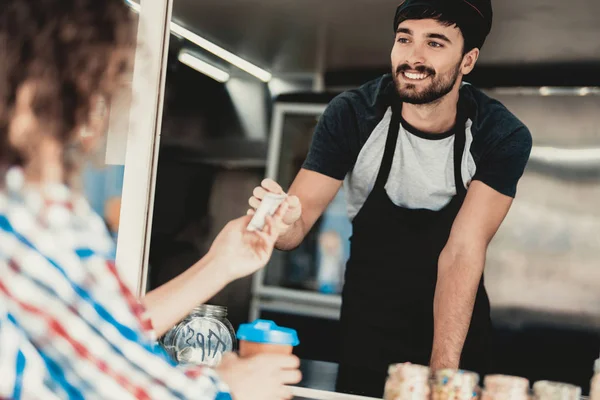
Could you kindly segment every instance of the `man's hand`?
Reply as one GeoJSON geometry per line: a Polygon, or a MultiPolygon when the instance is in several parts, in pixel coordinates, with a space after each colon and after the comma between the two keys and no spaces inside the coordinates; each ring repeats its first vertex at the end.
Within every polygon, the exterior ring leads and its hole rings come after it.
{"type": "Polygon", "coordinates": [[[252,274],[266,265],[270,258],[279,235],[279,227],[282,223],[282,218],[286,214],[288,207],[287,203],[283,203],[273,217],[267,216],[265,226],[262,231],[248,232],[247,227],[251,219],[250,215],[232,221],[226,225],[214,241],[207,256],[213,264],[221,266],[227,273],[228,282],[252,274]]]}
{"type": "Polygon", "coordinates": [[[299,359],[292,355],[285,355],[263,354],[248,358],[239,358],[232,353],[227,353],[216,370],[220,377],[229,387],[234,400],[286,400],[292,398],[291,388],[285,386],[299,383],[301,379],[301,374],[299,370],[299,359]]]}
{"type": "MultiPolygon", "coordinates": [[[[341,188],[343,182],[319,173],[305,169],[301,169],[288,191],[288,196],[285,202],[288,206],[288,210],[283,216],[281,224],[276,225],[281,235],[276,244],[276,249],[287,251],[297,248],[341,188]]],[[[250,208],[248,214],[252,215],[259,206],[266,193],[283,194],[284,192],[280,185],[269,179],[264,179],[260,187],[254,189],[253,196],[249,199],[250,208]]]]}
{"type": "MultiPolygon", "coordinates": [[[[282,235],[286,234],[291,227],[302,217],[302,209],[299,198],[295,196],[289,196],[285,201],[288,207],[286,212],[276,226],[281,236],[282,235]]],[[[260,205],[263,199],[267,193],[280,194],[284,194],[284,192],[280,185],[270,179],[265,179],[262,182],[260,187],[256,187],[253,192],[253,196],[249,200],[250,209],[248,211],[248,215],[253,215],[260,205]]]]}

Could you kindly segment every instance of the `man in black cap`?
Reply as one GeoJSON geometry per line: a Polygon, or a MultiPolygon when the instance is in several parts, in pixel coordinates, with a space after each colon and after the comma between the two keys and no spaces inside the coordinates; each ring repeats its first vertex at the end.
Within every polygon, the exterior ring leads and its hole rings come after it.
{"type": "MultiPolygon", "coordinates": [[[[428,364],[434,369],[459,367],[484,374],[488,371],[491,328],[489,301],[483,283],[483,273],[487,248],[510,208],[531,150],[532,141],[529,129],[500,103],[463,81],[463,77],[473,70],[492,23],[491,0],[407,0],[397,8],[394,23],[395,41],[391,54],[392,72],[357,89],[342,93],[331,102],[318,123],[308,157],[289,191],[289,210],[284,219],[284,234],[278,243],[280,249],[293,249],[300,243],[345,182],[349,216],[352,221],[351,255],[346,270],[341,317],[342,356],[338,381],[338,390],[381,397],[388,364],[403,362],[428,364]]],[[[249,204],[256,209],[266,192],[283,192],[275,182],[266,179],[254,192],[249,204]]]]}

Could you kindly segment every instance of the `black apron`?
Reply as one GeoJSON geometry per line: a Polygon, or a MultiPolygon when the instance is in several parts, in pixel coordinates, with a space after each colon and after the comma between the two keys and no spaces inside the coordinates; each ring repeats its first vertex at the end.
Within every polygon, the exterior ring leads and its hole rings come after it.
{"type": "MultiPolygon", "coordinates": [[[[439,211],[423,209],[409,209],[397,206],[390,200],[385,190],[395,151],[401,120],[401,103],[394,103],[384,154],[374,187],[363,206],[354,219],[350,258],[347,265],[342,300],[340,332],[342,352],[336,390],[342,392],[382,398],[388,365],[405,361],[428,366],[430,360],[434,325],[433,306],[439,257],[448,240],[453,222],[464,200],[466,193],[461,176],[461,161],[465,146],[465,127],[467,111],[460,106],[455,127],[454,152],[454,175],[457,192],[448,205],[439,211]]],[[[490,308],[482,277],[476,299],[471,323],[461,358],[461,368],[485,374],[488,368],[489,340],[491,331],[490,308]]]]}

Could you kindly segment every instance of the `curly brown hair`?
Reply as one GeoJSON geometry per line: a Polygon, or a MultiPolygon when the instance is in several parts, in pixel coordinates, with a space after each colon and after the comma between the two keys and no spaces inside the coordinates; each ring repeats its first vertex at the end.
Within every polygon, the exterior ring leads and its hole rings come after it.
{"type": "Polygon", "coordinates": [[[121,87],[132,68],[136,37],[135,32],[134,16],[123,0],[1,0],[0,13],[0,167],[3,171],[14,165],[26,167],[37,151],[36,144],[44,137],[55,139],[61,147],[65,177],[77,169],[70,150],[79,147],[80,130],[90,124],[91,112],[97,99],[102,99],[106,105],[121,87]],[[26,127],[16,118],[24,101],[28,111],[28,117],[26,127]],[[15,130],[19,130],[20,139],[16,141],[14,137],[15,130]]]}

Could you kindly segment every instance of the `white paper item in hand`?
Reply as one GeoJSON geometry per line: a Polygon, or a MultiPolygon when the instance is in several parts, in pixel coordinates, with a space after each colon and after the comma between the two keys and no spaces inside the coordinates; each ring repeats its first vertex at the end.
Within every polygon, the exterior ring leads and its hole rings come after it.
{"type": "Polygon", "coordinates": [[[248,231],[261,231],[264,227],[266,220],[265,220],[267,215],[272,216],[274,215],[281,204],[287,198],[287,194],[279,194],[267,193],[261,202],[247,228],[248,231]]]}

